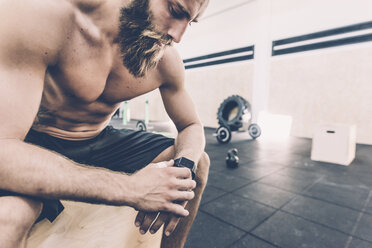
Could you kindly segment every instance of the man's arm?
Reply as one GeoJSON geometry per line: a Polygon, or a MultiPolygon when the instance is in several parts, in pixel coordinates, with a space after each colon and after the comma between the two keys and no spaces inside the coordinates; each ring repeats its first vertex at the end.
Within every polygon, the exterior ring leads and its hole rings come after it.
{"type": "MultiPolygon", "coordinates": [[[[170,47],[166,52],[159,65],[159,70],[164,82],[160,89],[165,109],[170,117],[177,127],[178,133],[175,143],[175,158],[185,157],[193,161],[197,165],[204,150],[205,144],[205,139],[203,127],[199,119],[194,105],[189,95],[184,87],[184,67],[182,61],[177,52],[174,48],[170,47]]],[[[151,233],[156,233],[165,222],[165,233],[168,237],[174,231],[179,221],[179,216],[170,215],[170,218],[167,213],[161,213],[157,219],[157,213],[147,213],[140,211],[136,216],[135,225],[140,228],[141,233],[145,234],[151,225],[151,233]]],[[[187,201],[180,203],[185,208],[187,201]]],[[[196,174],[198,173],[196,169],[196,174]]]]}
{"type": "MultiPolygon", "coordinates": [[[[64,31],[66,26],[59,29],[61,23],[68,23],[68,20],[60,20],[54,24],[50,19],[52,27],[40,29],[40,25],[44,25],[45,21],[31,25],[30,22],[37,21],[29,16],[32,11],[27,11],[16,16],[14,14],[18,8],[14,6],[12,1],[6,1],[0,14],[8,22],[0,24],[0,85],[0,115],[1,119],[0,128],[0,189],[12,191],[23,194],[55,199],[77,200],[86,202],[103,203],[114,205],[127,205],[149,211],[169,211],[184,216],[188,215],[187,210],[172,201],[193,199],[194,194],[186,191],[195,187],[195,183],[191,180],[180,180],[179,178],[188,177],[190,172],[186,169],[171,168],[172,162],[168,163],[168,167],[160,169],[152,164],[132,176],[99,168],[90,167],[78,164],[58,154],[36,146],[28,144],[23,141],[32,124],[40,103],[43,88],[45,72],[49,64],[55,64],[58,60],[58,55],[67,35],[64,31]],[[20,21],[18,17],[26,17],[20,21]],[[27,28],[22,27],[24,22],[27,28]],[[47,38],[52,36],[52,40],[47,38]]],[[[22,2],[21,10],[25,9],[26,2],[22,2]]]]}
{"type": "Polygon", "coordinates": [[[160,88],[160,90],[165,108],[169,116],[175,124],[178,131],[178,135],[175,142],[175,158],[181,157],[185,157],[193,161],[197,164],[205,147],[205,139],[203,127],[198,116],[193,102],[190,96],[184,86],[184,81],[185,73],[182,61],[178,54],[174,48],[170,48],[170,54],[166,54],[166,60],[163,64],[164,69],[166,76],[165,83],[160,88]]]}

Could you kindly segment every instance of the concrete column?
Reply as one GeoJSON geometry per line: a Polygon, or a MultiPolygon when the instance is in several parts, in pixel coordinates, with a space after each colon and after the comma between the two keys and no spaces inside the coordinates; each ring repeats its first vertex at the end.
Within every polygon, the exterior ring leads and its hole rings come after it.
{"type": "Polygon", "coordinates": [[[256,123],[258,119],[258,114],[262,111],[267,110],[268,101],[269,97],[270,63],[272,44],[271,33],[271,0],[258,0],[258,9],[259,13],[258,15],[257,35],[257,39],[255,43],[254,74],[252,96],[252,113],[253,115],[252,122],[256,123]]]}

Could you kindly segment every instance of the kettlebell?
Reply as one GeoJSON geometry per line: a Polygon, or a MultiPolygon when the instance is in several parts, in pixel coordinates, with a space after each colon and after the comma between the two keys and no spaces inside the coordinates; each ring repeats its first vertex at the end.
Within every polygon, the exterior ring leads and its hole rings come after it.
{"type": "Polygon", "coordinates": [[[233,168],[237,168],[239,164],[239,157],[237,156],[238,154],[238,150],[235,148],[231,149],[229,149],[227,153],[226,159],[226,163],[227,167],[233,168]]]}

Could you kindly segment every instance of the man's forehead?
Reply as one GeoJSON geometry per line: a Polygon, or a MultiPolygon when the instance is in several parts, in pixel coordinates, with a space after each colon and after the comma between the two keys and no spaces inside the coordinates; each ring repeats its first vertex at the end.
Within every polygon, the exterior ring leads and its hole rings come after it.
{"type": "Polygon", "coordinates": [[[208,5],[209,1],[210,0],[175,0],[175,2],[187,12],[190,16],[191,20],[198,18],[204,11],[208,5]]]}

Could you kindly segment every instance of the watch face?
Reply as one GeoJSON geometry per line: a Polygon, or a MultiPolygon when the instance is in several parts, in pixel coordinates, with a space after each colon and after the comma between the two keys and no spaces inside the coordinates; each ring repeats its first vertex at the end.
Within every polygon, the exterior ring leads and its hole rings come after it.
{"type": "Polygon", "coordinates": [[[195,163],[191,160],[188,159],[184,157],[179,157],[181,158],[177,158],[174,163],[174,166],[179,167],[185,167],[190,169],[192,174],[192,177],[194,180],[195,176],[195,163]]]}
{"type": "Polygon", "coordinates": [[[188,159],[184,157],[181,157],[175,160],[175,166],[179,166],[186,167],[192,169],[193,169],[195,164],[194,163],[193,161],[188,159]]]}

